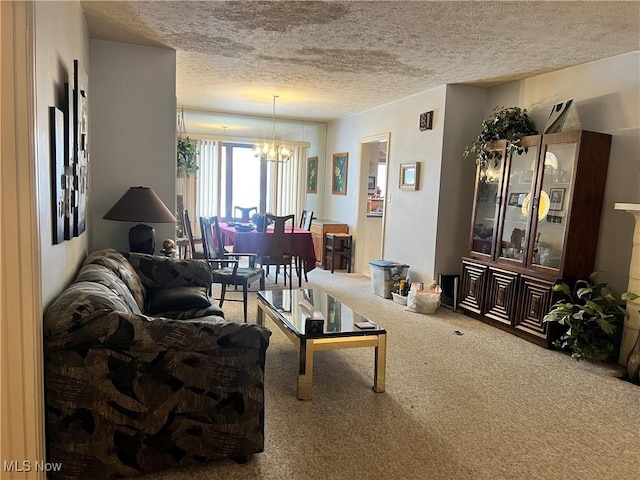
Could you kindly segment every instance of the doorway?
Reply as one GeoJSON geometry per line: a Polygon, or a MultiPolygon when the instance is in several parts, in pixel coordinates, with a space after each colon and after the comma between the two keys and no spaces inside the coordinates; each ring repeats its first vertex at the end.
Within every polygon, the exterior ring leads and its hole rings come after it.
{"type": "Polygon", "coordinates": [[[388,170],[390,133],[375,135],[361,138],[361,166],[360,173],[357,229],[360,246],[356,250],[356,271],[362,272],[365,276],[370,276],[370,261],[384,259],[384,244],[388,194],[388,170]]]}

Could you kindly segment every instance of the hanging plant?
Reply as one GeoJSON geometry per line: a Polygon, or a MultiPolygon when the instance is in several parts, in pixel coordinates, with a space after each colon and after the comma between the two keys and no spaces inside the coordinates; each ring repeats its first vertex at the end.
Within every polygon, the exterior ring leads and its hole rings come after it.
{"type": "Polygon", "coordinates": [[[196,160],[197,152],[195,143],[190,140],[189,137],[178,137],[177,152],[177,177],[188,177],[194,174],[198,171],[199,167],[196,160]]]}
{"type": "Polygon", "coordinates": [[[507,140],[507,155],[511,155],[515,153],[521,154],[527,149],[520,147],[520,141],[522,137],[530,135],[536,135],[538,132],[533,121],[528,115],[526,110],[519,107],[503,107],[499,106],[493,109],[491,114],[482,124],[482,131],[470,146],[465,150],[463,154],[465,158],[471,154],[476,154],[476,164],[485,166],[489,159],[499,160],[500,152],[486,150],[487,143],[497,140],[507,140]]]}

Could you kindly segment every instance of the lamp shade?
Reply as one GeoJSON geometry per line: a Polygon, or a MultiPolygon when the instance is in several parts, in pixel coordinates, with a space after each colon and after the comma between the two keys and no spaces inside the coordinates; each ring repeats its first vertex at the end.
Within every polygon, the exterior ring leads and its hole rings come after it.
{"type": "Polygon", "coordinates": [[[171,223],[177,221],[175,217],[158,196],[150,187],[131,187],[113,206],[103,217],[104,219],[122,221],[138,222],[161,223],[171,223]]]}
{"type": "Polygon", "coordinates": [[[129,230],[129,238],[130,251],[151,254],[155,252],[155,232],[153,228],[141,222],[157,223],[169,223],[176,222],[176,218],[152,189],[148,187],[131,187],[102,218],[119,221],[140,222],[129,230]]]}

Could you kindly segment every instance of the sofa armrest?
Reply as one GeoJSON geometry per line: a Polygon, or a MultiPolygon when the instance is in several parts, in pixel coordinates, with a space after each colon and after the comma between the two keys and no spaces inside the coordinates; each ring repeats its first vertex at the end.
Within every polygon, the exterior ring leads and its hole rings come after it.
{"type": "Polygon", "coordinates": [[[166,257],[138,253],[122,252],[123,256],[128,260],[140,278],[143,285],[148,288],[168,288],[182,286],[200,286],[209,287],[213,280],[209,266],[204,260],[182,259],[174,259],[166,257]]]}
{"type": "Polygon", "coordinates": [[[216,316],[202,317],[189,320],[177,320],[161,317],[154,317],[126,312],[102,310],[86,317],[83,322],[72,330],[55,333],[45,329],[45,348],[47,352],[68,349],[104,348],[123,351],[138,352],[182,351],[193,352],[211,351],[219,348],[266,349],[271,332],[262,325],[226,322],[223,318],[216,316]]]}

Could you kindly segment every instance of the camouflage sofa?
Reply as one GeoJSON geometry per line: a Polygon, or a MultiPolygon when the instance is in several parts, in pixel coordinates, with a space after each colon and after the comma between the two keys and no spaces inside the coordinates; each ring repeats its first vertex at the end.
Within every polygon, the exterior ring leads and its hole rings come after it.
{"type": "Polygon", "coordinates": [[[48,461],[62,463],[62,471],[49,474],[50,478],[117,478],[222,458],[245,459],[248,455],[264,451],[264,363],[271,331],[258,325],[226,322],[222,310],[209,302],[206,292],[212,280],[208,264],[198,260],[178,260],[141,254],[120,253],[110,248],[91,253],[84,262],[75,280],[48,308],[44,317],[46,428],[48,461]]]}

